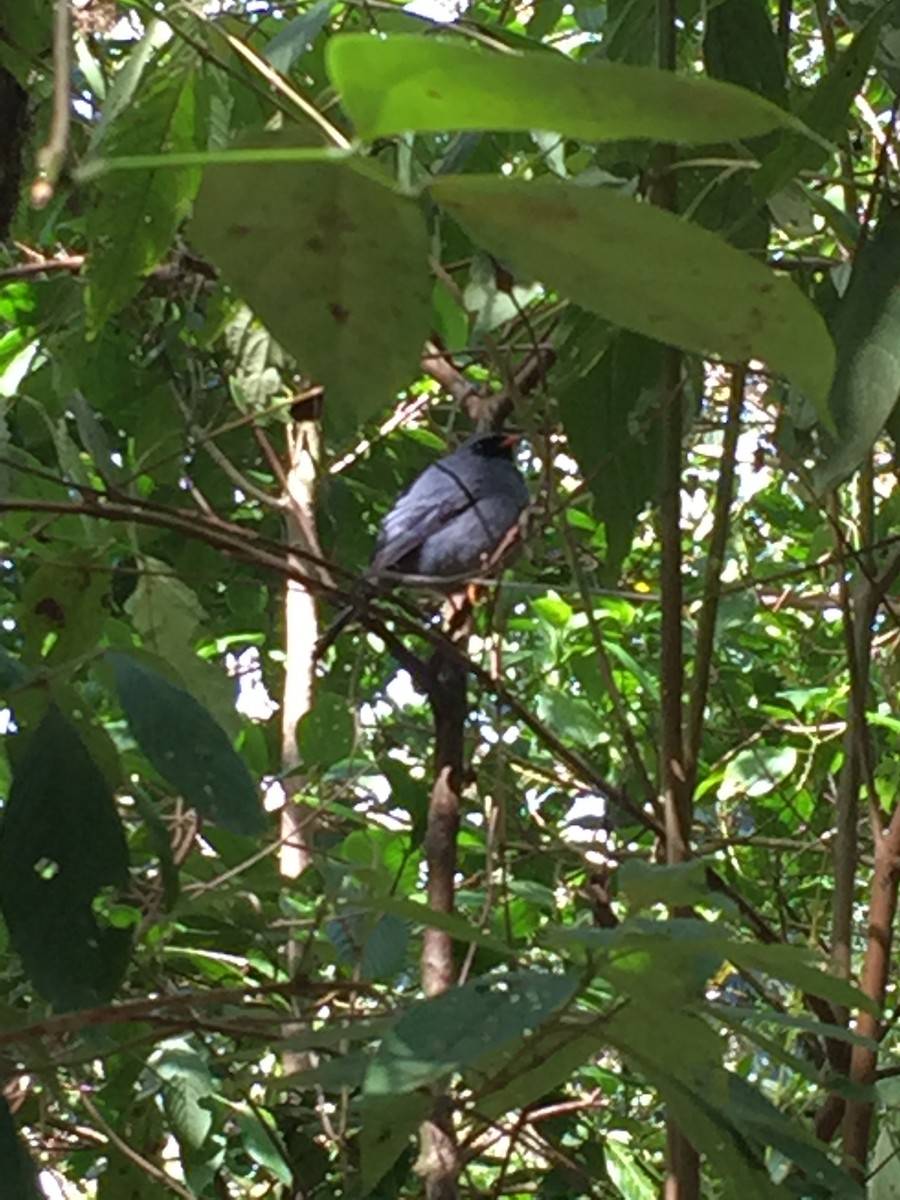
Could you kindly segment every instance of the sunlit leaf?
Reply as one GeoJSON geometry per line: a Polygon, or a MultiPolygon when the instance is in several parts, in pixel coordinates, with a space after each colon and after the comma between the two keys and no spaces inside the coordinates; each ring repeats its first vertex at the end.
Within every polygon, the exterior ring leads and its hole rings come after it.
{"type": "Polygon", "coordinates": [[[507,130],[551,130],[565,136],[598,141],[642,138],[683,143],[715,142],[758,134],[780,126],[798,125],[788,113],[751,92],[711,80],[611,62],[580,64],[556,53],[499,54],[454,42],[403,36],[381,39],[363,35],[344,35],[329,42],[328,68],[362,137],[369,139],[405,132],[484,129],[507,130]]]}
{"type": "Polygon", "coordinates": [[[548,180],[527,181],[481,176],[437,178],[429,189],[436,200],[466,226],[478,243],[592,311],[645,336],[702,353],[714,353],[732,363],[760,357],[823,405],[833,373],[834,349],[822,318],[791,280],[781,277],[713,234],[656,207],[601,189],[590,189],[548,180]]]}
{"type": "MultiPolygon", "coordinates": [[[[325,420],[333,430],[346,433],[388,404],[397,390],[413,382],[429,326],[431,287],[427,265],[428,235],[417,203],[396,193],[388,181],[360,162],[297,163],[273,161],[265,164],[265,187],[260,186],[259,168],[245,164],[208,166],[195,208],[191,237],[300,366],[326,389],[325,420]]],[[[272,151],[297,145],[295,137],[285,131],[260,137],[254,145],[272,151]]]]}

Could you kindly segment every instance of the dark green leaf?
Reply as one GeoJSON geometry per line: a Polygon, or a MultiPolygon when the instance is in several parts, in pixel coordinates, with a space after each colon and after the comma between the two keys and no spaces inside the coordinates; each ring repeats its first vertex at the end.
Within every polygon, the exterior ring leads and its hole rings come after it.
{"type": "Polygon", "coordinates": [[[130,938],[127,931],[100,925],[93,905],[104,889],[124,889],[128,880],[128,854],[124,834],[109,787],[71,724],[53,707],[35,731],[15,770],[0,837],[0,903],[12,940],[35,987],[57,1010],[85,1007],[108,1001],[118,984],[126,962],[130,938]]]}
{"type": "Polygon", "coordinates": [[[114,652],[108,656],[114,671],[119,696],[133,735],[150,763],[194,808],[227,830],[253,836],[266,828],[257,788],[242,759],[233,748],[225,732],[191,695],[145,665],[122,653],[114,652]]]}
{"type": "Polygon", "coordinates": [[[835,321],[837,368],[829,402],[838,436],[826,439],[827,456],[814,472],[814,487],[821,493],[836,485],[853,472],[869,451],[890,416],[900,395],[900,208],[886,208],[874,236],[863,244],[856,258],[847,290],[841,302],[835,321]]]}
{"type": "Polygon", "coordinates": [[[432,1102],[428,1093],[416,1091],[401,1095],[384,1096],[378,1095],[364,1097],[362,1104],[362,1127],[360,1133],[360,1147],[363,1196],[367,1193],[386,1173],[409,1144],[419,1125],[430,1109],[432,1102]]]}
{"type": "Polygon", "coordinates": [[[20,1140],[6,1099],[0,1094],[0,1176],[4,1200],[42,1200],[43,1194],[37,1183],[37,1172],[20,1140]]]}
{"type": "Polygon", "coordinates": [[[624,332],[617,335],[599,361],[559,390],[560,412],[571,447],[595,500],[594,515],[605,523],[607,536],[606,571],[610,579],[617,579],[622,561],[629,551],[637,515],[656,496],[660,459],[659,387],[663,358],[662,346],[638,335],[624,332]]]}
{"type": "MultiPolygon", "coordinates": [[[[835,140],[845,124],[849,111],[871,65],[877,44],[884,12],[884,8],[876,12],[848,46],[835,59],[826,75],[821,79],[802,105],[798,114],[808,128],[829,141],[835,140]]],[[[762,199],[780,190],[801,170],[817,170],[827,159],[830,152],[820,144],[791,132],[784,132],[780,145],[766,158],[752,180],[754,191],[762,199]]]]}

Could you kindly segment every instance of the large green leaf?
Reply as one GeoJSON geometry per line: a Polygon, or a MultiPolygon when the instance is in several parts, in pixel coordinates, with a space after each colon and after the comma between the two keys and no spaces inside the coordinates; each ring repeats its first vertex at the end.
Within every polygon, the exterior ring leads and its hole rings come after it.
{"type": "Polygon", "coordinates": [[[700,353],[715,353],[731,363],[760,357],[823,405],[832,378],[834,351],[828,331],[818,312],[790,280],[779,276],[714,235],[650,204],[642,204],[606,189],[591,189],[549,180],[527,181],[484,176],[450,177],[435,180],[429,189],[435,200],[458,218],[481,245],[591,310],[628,329],[700,353]]]}
{"type": "MultiPolygon", "coordinates": [[[[162,261],[200,183],[200,173],[193,167],[161,168],[113,174],[98,185],[99,197],[87,207],[87,229],[89,242],[87,302],[91,335],[98,335],[107,321],[137,293],[144,277],[162,261]]],[[[196,62],[193,55],[185,53],[171,70],[157,72],[143,96],[139,95],[120,120],[114,122],[100,145],[104,154],[118,156],[185,151],[198,147],[198,122],[195,96],[196,62]]]]}
{"type": "Polygon", "coordinates": [[[263,831],[265,824],[257,788],[242,759],[233,748],[224,730],[190,694],[144,664],[123,653],[109,653],[122,706],[135,739],[153,767],[197,810],[225,829],[241,834],[254,835],[263,831]]]}
{"type": "MultiPolygon", "coordinates": [[[[361,162],[335,161],[324,163],[272,162],[260,165],[224,164],[207,166],[191,226],[192,238],[302,369],[326,387],[325,420],[333,430],[347,432],[388,404],[396,391],[414,380],[430,322],[431,288],[427,262],[428,236],[418,204],[396,193],[387,182],[361,162]]],[[[253,144],[274,151],[297,145],[293,133],[270,133],[253,144]]]]}
{"type": "Polygon", "coordinates": [[[57,1010],[86,1007],[109,1000],[124,971],[129,941],[128,931],[101,925],[95,912],[95,900],[106,889],[123,889],[128,883],[128,854],[124,834],[109,787],[72,725],[53,707],[35,731],[15,769],[0,836],[0,904],[12,941],[34,986],[57,1010]]]}
{"type": "Polygon", "coordinates": [[[369,139],[411,131],[482,130],[550,130],[568,137],[597,141],[643,138],[680,143],[706,143],[751,136],[782,126],[798,126],[796,118],[751,92],[720,82],[609,62],[582,64],[556,54],[541,52],[517,55],[490,53],[454,42],[412,36],[378,39],[363,34],[333,38],[328,47],[327,66],[362,137],[369,139]]]}
{"type": "Polygon", "coordinates": [[[835,319],[835,339],[837,350],[837,369],[828,404],[837,430],[834,438],[825,436],[826,456],[814,473],[814,487],[823,492],[839,483],[854,471],[871,448],[891,414],[900,395],[900,208],[886,208],[874,236],[863,245],[855,260],[851,278],[835,319]]]}

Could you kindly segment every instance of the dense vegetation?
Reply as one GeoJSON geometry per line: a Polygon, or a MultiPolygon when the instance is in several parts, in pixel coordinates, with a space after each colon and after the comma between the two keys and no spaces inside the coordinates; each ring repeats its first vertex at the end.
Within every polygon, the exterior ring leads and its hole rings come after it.
{"type": "Polygon", "coordinates": [[[447,22],[388,0],[184,4],[161,0],[19,0],[0,15],[0,538],[0,680],[4,710],[0,843],[0,1192],[6,1197],[406,1197],[891,1197],[900,1191],[893,926],[900,864],[896,420],[900,367],[897,64],[900,4],[868,0],[474,0],[447,22]],[[458,620],[421,592],[360,587],[379,521],[405,482],[472,430],[505,426],[523,431],[519,460],[531,488],[530,532],[512,569],[458,620]],[[361,603],[356,622],[317,660],[320,630],[347,599],[361,603]]]}

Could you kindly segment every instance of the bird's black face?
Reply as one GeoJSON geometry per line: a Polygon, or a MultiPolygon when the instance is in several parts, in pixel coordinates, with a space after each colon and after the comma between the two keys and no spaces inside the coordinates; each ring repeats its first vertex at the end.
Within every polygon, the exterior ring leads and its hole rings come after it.
{"type": "Polygon", "coordinates": [[[481,457],[492,458],[512,459],[514,449],[518,443],[521,435],[506,433],[491,433],[480,436],[471,446],[472,453],[481,457]]]}

